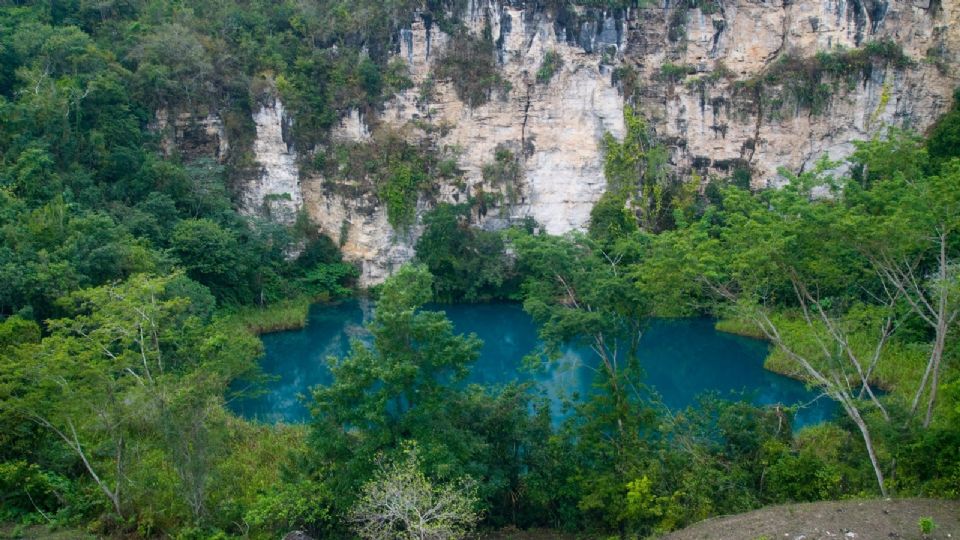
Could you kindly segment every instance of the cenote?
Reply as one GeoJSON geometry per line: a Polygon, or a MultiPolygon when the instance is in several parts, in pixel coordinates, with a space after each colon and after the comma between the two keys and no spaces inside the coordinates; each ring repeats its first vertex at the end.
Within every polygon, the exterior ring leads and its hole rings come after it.
{"type": "MultiPolygon", "coordinates": [[[[805,405],[796,413],[795,428],[820,422],[835,414],[836,406],[830,400],[806,389],[801,382],[762,369],[769,348],[765,342],[715,331],[711,319],[657,319],[645,330],[638,353],[646,375],[645,382],[657,392],[663,404],[675,410],[695,403],[697,396],[705,392],[716,392],[722,397],[745,397],[758,404],[805,405]]],[[[364,325],[372,315],[372,302],[354,300],[332,305],[311,306],[306,328],[262,335],[266,353],[261,360],[262,370],[275,379],[266,384],[265,392],[254,398],[233,400],[230,407],[241,416],[267,422],[302,422],[308,420],[309,413],[302,399],[312,386],[330,384],[332,378],[325,359],[348,354],[351,339],[365,337],[364,325]]],[[[484,343],[480,358],[472,368],[467,382],[494,385],[518,381],[535,381],[537,389],[550,397],[555,415],[561,415],[560,401],[590,392],[598,359],[590,352],[569,348],[562,358],[532,372],[523,368],[523,357],[535,349],[538,343],[536,325],[517,303],[434,305],[445,311],[458,332],[476,334],[484,343]]]]}

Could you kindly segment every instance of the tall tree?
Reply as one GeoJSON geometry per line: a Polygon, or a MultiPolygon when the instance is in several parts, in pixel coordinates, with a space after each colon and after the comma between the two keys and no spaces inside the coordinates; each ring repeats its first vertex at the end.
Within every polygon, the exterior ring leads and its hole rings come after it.
{"type": "Polygon", "coordinates": [[[452,445],[464,443],[471,437],[466,433],[451,434],[449,406],[456,392],[455,385],[465,378],[469,366],[479,355],[480,342],[476,337],[455,334],[452,325],[443,312],[424,311],[422,307],[431,297],[432,278],[423,266],[406,265],[384,283],[373,320],[368,328],[372,336],[372,344],[354,339],[349,356],[330,360],[334,381],[330,386],[316,388],[313,393],[313,438],[321,459],[334,471],[332,478],[347,499],[351,499],[362,481],[369,473],[376,452],[396,450],[402,440],[433,441],[435,455],[442,455],[452,445]]]}

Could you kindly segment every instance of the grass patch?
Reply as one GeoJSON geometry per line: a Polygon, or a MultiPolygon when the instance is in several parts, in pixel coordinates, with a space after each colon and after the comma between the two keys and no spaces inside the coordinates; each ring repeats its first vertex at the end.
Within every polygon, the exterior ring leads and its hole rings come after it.
{"type": "Polygon", "coordinates": [[[309,306],[316,301],[325,299],[318,299],[308,296],[302,296],[293,299],[285,300],[265,306],[248,306],[232,309],[224,313],[224,317],[227,323],[235,325],[255,335],[286,330],[302,329],[306,324],[309,306]]]}
{"type": "Polygon", "coordinates": [[[747,337],[758,339],[766,339],[766,337],[757,326],[745,320],[730,318],[727,318],[716,321],[715,327],[716,331],[747,337]]]}
{"type": "Polygon", "coordinates": [[[0,539],[47,540],[96,540],[97,537],[80,529],[66,528],[61,528],[51,525],[25,525],[13,523],[0,524],[0,539]]]}
{"type": "MultiPolygon", "coordinates": [[[[899,343],[895,341],[887,344],[869,380],[873,386],[891,394],[901,400],[911,400],[928,361],[928,350],[924,345],[913,343],[899,343]]],[[[776,373],[807,382],[808,378],[800,365],[778,348],[774,348],[763,364],[765,368],[776,373]]],[[[852,348],[863,362],[869,362],[876,336],[872,335],[853,334],[850,338],[852,348]]],[[[824,368],[826,362],[833,362],[833,359],[824,359],[822,355],[806,354],[816,368],[824,368]]],[[[858,380],[851,366],[850,380],[858,380]]]]}

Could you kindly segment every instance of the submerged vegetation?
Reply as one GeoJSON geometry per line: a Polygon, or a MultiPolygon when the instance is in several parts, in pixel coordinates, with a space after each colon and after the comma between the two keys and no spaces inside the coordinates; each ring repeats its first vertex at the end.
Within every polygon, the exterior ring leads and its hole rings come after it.
{"type": "MultiPolygon", "coordinates": [[[[960,307],[960,115],[956,106],[924,139],[898,131],[858,144],[847,174],[833,177],[826,166],[794,176],[781,190],[751,192],[749,168],[735,168],[731,178],[679,178],[668,165],[668,153],[634,109],[625,110],[626,137],[604,139],[607,192],[593,210],[587,232],[552,237],[528,220],[500,233],[469,226],[485,208],[479,190],[461,205],[435,205],[415,232],[416,205],[459,176],[455,149],[418,144],[380,125],[364,143],[332,142],[328,131],[347,109],[370,110],[411,83],[401,64],[388,60],[413,12],[454,34],[454,43],[432,68],[474,107],[505,89],[489,31],[479,38],[458,30],[464,1],[178,2],[19,2],[0,6],[0,470],[0,521],[83,529],[95,535],[134,538],[276,538],[296,528],[325,539],[421,533],[450,538],[507,527],[541,528],[593,536],[641,537],[769,504],[876,495],[960,497],[960,370],[957,344],[960,307]],[[253,334],[303,325],[308,304],[351,295],[357,271],[305,218],[288,227],[239,213],[239,182],[253,169],[251,113],[277,93],[290,108],[289,142],[345,196],[371,185],[395,229],[416,239],[416,257],[381,286],[368,341],[353,340],[349,354],[329,360],[334,380],[304,398],[312,413],[308,425],[264,425],[235,416],[226,404],[260,389],[262,344],[253,334]],[[716,315],[723,329],[763,336],[775,350],[768,363],[840,402],[839,419],[793,433],[792,410],[704,396],[696,407],[668,412],[645,382],[636,349],[651,316],[716,315]],[[540,326],[542,350],[526,363],[548,362],[572,342],[596,354],[595,392],[565,404],[551,403],[532,383],[490,387],[463,384],[482,343],[474,336],[457,334],[445,314],[427,309],[429,301],[481,301],[518,299],[540,326]],[[220,110],[231,148],[216,159],[170,148],[152,128],[159,114],[202,116],[220,110]],[[407,505],[399,510],[384,503],[395,495],[407,505]],[[443,514],[413,520],[425,507],[443,514]],[[567,413],[555,424],[551,406],[567,413]]],[[[772,107],[772,88],[793,88],[792,104],[822,113],[832,91],[870,76],[874,67],[909,63],[895,44],[882,42],[805,59],[788,57],[743,87],[772,107]]],[[[523,149],[501,147],[482,172],[485,183],[515,203],[523,149]]],[[[587,0],[547,5],[560,22],[598,16],[588,8],[624,9],[635,1],[587,0]]],[[[562,67],[555,57],[536,74],[543,85],[562,67]]],[[[683,2],[674,11],[711,10],[711,2],[683,2]]],[[[662,76],[679,80],[690,68],[666,65],[662,76]]]]}

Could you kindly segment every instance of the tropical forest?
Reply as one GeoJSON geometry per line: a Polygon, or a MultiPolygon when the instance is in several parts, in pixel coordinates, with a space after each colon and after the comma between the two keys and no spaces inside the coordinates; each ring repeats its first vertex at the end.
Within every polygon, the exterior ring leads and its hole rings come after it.
{"type": "Polygon", "coordinates": [[[0,539],[546,540],[605,539],[850,540],[945,539],[960,536],[960,4],[955,0],[49,0],[0,0],[0,539]]]}

